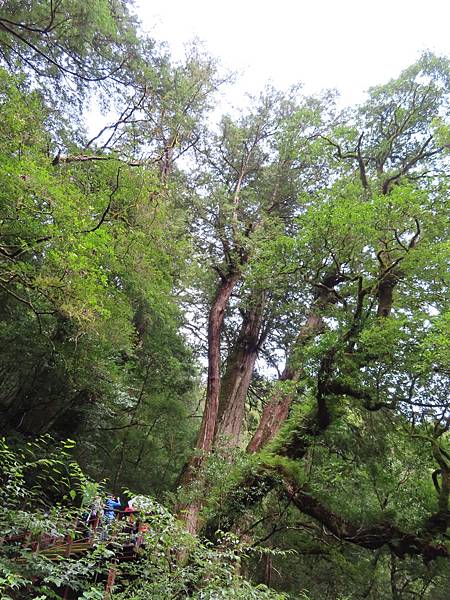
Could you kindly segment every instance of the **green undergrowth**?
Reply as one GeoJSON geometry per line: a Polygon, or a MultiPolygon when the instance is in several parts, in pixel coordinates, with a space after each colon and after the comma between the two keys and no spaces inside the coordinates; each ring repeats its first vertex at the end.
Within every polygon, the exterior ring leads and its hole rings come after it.
{"type": "Polygon", "coordinates": [[[116,600],[147,600],[167,598],[189,598],[208,600],[227,598],[281,600],[287,597],[262,585],[255,585],[240,575],[242,563],[249,558],[278,553],[261,547],[253,547],[242,542],[233,534],[216,532],[216,542],[212,544],[189,534],[170,511],[150,497],[140,496],[140,520],[148,526],[134,560],[123,562],[120,558],[124,546],[131,537],[119,520],[108,529],[102,529],[94,534],[92,546],[74,557],[66,557],[63,550],[55,560],[55,549],[51,554],[51,546],[66,545],[70,539],[74,545],[89,534],[85,517],[95,495],[102,495],[102,487],[85,477],[71,456],[72,442],[59,443],[46,437],[18,446],[12,446],[3,438],[0,445],[0,498],[4,508],[0,521],[0,534],[3,540],[0,552],[0,592],[2,600],[39,600],[62,597],[67,589],[70,598],[103,599],[111,568],[116,570],[115,581],[110,598],[116,600]],[[37,543],[46,549],[36,550],[37,543]]]}

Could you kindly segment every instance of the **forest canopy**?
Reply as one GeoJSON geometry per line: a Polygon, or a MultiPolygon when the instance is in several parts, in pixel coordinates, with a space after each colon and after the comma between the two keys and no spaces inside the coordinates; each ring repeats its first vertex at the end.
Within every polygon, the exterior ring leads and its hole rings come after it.
{"type": "Polygon", "coordinates": [[[198,44],[190,46],[183,60],[175,61],[166,48],[144,33],[127,0],[66,0],[4,1],[0,9],[0,481],[3,515],[0,521],[0,590],[4,599],[31,598],[222,598],[446,600],[450,583],[449,237],[450,61],[429,51],[391,80],[369,89],[362,104],[342,109],[334,90],[307,96],[299,85],[283,91],[267,86],[240,110],[218,112],[218,92],[230,79],[198,44]],[[107,503],[108,494],[142,498],[147,524],[131,562],[122,561],[130,537],[124,529],[90,532],[93,499],[107,503]],[[75,554],[82,522],[90,534],[87,553],[75,554]],[[55,560],[54,543],[66,549],[55,560]]]}

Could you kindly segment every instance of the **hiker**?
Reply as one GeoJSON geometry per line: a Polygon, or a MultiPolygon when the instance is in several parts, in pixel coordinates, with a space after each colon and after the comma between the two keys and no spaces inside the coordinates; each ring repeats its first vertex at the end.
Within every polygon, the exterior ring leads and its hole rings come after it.
{"type": "Polygon", "coordinates": [[[133,515],[138,511],[133,506],[132,500],[130,500],[125,508],[124,512],[128,522],[131,523],[135,522],[134,521],[134,519],[133,515]]]}
{"type": "Polygon", "coordinates": [[[138,511],[133,506],[132,500],[130,500],[124,510],[126,522],[124,532],[130,535],[130,541],[134,544],[136,540],[137,526],[136,516],[138,511]]]}
{"type": "Polygon", "coordinates": [[[101,500],[100,496],[96,496],[92,504],[89,512],[86,517],[86,523],[90,530],[95,531],[98,527],[102,517],[103,512],[101,500]]]}
{"type": "Polygon", "coordinates": [[[115,514],[121,506],[120,498],[116,498],[113,494],[109,494],[105,502],[104,513],[104,518],[107,524],[110,524],[115,518],[115,514]]]}
{"type": "Polygon", "coordinates": [[[104,505],[103,514],[103,525],[100,539],[104,541],[108,539],[110,534],[109,531],[113,522],[115,518],[115,514],[121,506],[120,499],[115,497],[112,493],[108,494],[108,495],[104,505]]]}

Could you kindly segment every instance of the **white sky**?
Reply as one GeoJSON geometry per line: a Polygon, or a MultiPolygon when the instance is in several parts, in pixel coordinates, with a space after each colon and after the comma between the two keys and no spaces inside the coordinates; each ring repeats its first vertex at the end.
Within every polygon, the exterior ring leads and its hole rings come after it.
{"type": "Polygon", "coordinates": [[[245,92],[256,93],[269,81],[284,89],[293,83],[302,82],[307,93],[313,93],[325,88],[338,88],[346,105],[361,100],[363,91],[370,86],[385,82],[417,59],[423,49],[430,49],[438,53],[450,55],[450,0],[278,0],[274,1],[262,0],[136,0],[136,10],[145,28],[155,38],[167,41],[175,57],[182,57],[184,44],[197,37],[205,43],[205,48],[227,68],[239,72],[241,76],[228,96],[230,102],[236,103],[245,92]]]}

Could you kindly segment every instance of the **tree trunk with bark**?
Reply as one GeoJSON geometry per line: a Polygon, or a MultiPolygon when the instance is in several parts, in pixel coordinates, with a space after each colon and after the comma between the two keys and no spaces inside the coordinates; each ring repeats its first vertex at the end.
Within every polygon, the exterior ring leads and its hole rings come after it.
{"type": "Polygon", "coordinates": [[[235,447],[239,445],[245,409],[245,404],[254,369],[255,362],[260,348],[264,340],[266,333],[263,329],[263,323],[265,300],[265,294],[261,293],[256,304],[244,313],[240,331],[233,348],[228,358],[225,373],[223,377],[219,401],[218,424],[216,432],[216,444],[222,447],[235,447]]]}
{"type": "MultiPolygon", "coordinates": [[[[258,451],[277,434],[282,424],[287,418],[294,396],[294,392],[286,392],[281,389],[277,389],[270,400],[264,407],[259,424],[254,434],[247,447],[247,452],[254,453],[258,451]]],[[[279,382],[290,381],[295,383],[299,377],[299,371],[294,370],[286,366],[281,375],[279,382]]]]}
{"type": "MultiPolygon", "coordinates": [[[[240,276],[238,271],[231,271],[222,277],[210,310],[208,324],[208,373],[206,397],[201,426],[196,443],[196,452],[184,469],[180,479],[181,485],[187,489],[196,479],[203,462],[212,449],[218,415],[220,386],[220,369],[221,363],[220,350],[221,332],[227,306],[232,292],[240,276]]],[[[192,533],[196,532],[198,525],[198,515],[201,508],[201,499],[180,507],[179,512],[185,521],[187,530],[192,533]]]]}
{"type": "MultiPolygon", "coordinates": [[[[295,395],[294,391],[285,391],[277,389],[271,399],[265,406],[257,429],[247,447],[248,453],[255,453],[275,437],[288,416],[291,405],[295,395]]],[[[339,274],[334,271],[325,276],[322,283],[316,286],[314,302],[305,322],[298,334],[294,345],[292,354],[297,352],[311,340],[323,331],[324,325],[322,315],[323,309],[337,300],[333,288],[340,280],[339,274]]],[[[291,355],[280,377],[280,381],[290,381],[294,383],[298,382],[303,373],[303,366],[294,367],[291,355]]]]}
{"type": "Polygon", "coordinates": [[[394,290],[402,275],[399,270],[393,270],[386,274],[380,273],[377,294],[378,305],[377,308],[377,316],[383,318],[389,317],[393,306],[393,298],[394,290]]]}

